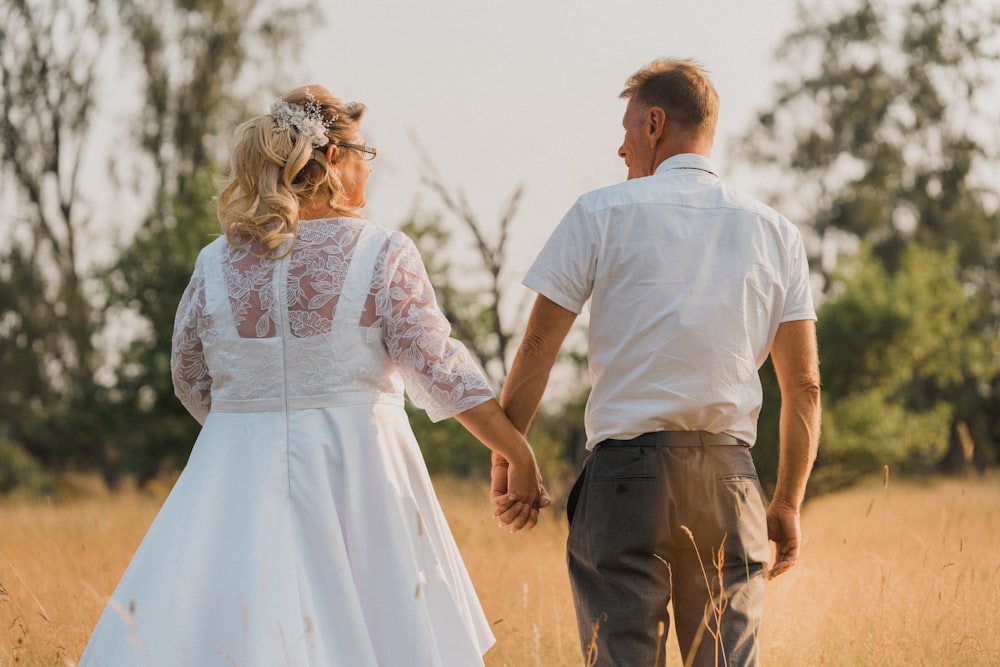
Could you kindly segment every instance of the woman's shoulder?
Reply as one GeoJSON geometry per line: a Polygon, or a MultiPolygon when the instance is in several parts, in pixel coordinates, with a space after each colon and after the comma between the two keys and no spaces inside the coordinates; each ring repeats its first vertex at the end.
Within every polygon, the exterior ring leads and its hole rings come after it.
{"type": "Polygon", "coordinates": [[[353,220],[359,233],[363,232],[375,242],[380,244],[384,251],[395,250],[409,250],[416,247],[413,241],[404,231],[391,228],[373,220],[367,219],[354,218],[348,220],[353,220]]]}
{"type": "Polygon", "coordinates": [[[221,234],[200,249],[196,261],[196,265],[206,261],[207,258],[216,257],[221,253],[228,244],[228,241],[225,236],[221,234]]]}

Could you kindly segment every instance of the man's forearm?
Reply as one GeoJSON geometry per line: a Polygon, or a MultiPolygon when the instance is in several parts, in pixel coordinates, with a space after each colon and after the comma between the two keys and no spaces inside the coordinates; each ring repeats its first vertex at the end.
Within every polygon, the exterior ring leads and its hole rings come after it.
{"type": "Polygon", "coordinates": [[[557,358],[560,347],[576,317],[575,313],[571,312],[540,295],[536,300],[525,333],[502,389],[500,403],[515,427],[523,433],[527,433],[544,393],[551,370],[557,358]]]}
{"type": "Polygon", "coordinates": [[[780,437],[778,478],[773,501],[797,509],[804,499],[806,484],[817,454],[821,417],[819,361],[814,321],[793,321],[784,323],[779,327],[771,352],[781,392],[780,437]]]}
{"type": "Polygon", "coordinates": [[[807,481],[817,454],[821,413],[818,382],[814,389],[805,387],[795,395],[787,397],[783,396],[780,421],[780,441],[778,477],[773,500],[796,508],[800,507],[804,499],[807,481]]]}
{"type": "Polygon", "coordinates": [[[543,360],[536,359],[536,353],[526,352],[523,342],[502,388],[500,403],[508,417],[518,430],[526,434],[535,415],[545,390],[551,369],[551,365],[546,367],[543,360]]]}

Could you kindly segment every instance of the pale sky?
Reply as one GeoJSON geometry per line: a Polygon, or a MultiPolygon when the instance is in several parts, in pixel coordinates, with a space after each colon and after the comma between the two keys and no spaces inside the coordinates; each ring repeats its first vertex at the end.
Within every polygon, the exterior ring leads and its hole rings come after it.
{"type": "MultiPolygon", "coordinates": [[[[772,99],[775,49],[794,23],[794,0],[680,2],[660,0],[542,0],[483,3],[466,0],[424,0],[420,2],[363,1],[327,4],[325,24],[316,26],[302,70],[305,80],[290,82],[289,89],[305,83],[321,83],[342,99],[362,101],[369,107],[361,127],[367,142],[380,150],[368,188],[367,217],[397,228],[417,203],[429,211],[440,207],[435,195],[420,184],[421,164],[411,136],[416,135],[449,187],[464,189],[481,221],[494,225],[513,188],[523,183],[525,195],[511,230],[512,255],[509,277],[517,283],[560,218],[582,192],[624,180],[626,168],[616,152],[623,136],[621,118],[626,103],[617,97],[629,75],[647,62],[662,56],[695,58],[709,71],[722,102],[713,160],[726,179],[731,138],[746,131],[756,112],[772,99]]],[[[729,170],[729,182],[739,187],[735,172],[729,170]]]]}

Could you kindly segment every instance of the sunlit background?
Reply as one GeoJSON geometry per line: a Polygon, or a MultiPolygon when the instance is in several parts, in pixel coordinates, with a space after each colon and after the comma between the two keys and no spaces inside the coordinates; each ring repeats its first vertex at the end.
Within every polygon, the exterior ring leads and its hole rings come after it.
{"type": "MultiPolygon", "coordinates": [[[[13,655],[32,665],[74,660],[129,554],[190,452],[199,427],[173,397],[168,363],[173,314],[199,249],[218,231],[212,204],[233,128],[291,88],[313,83],[368,106],[362,130],[378,151],[365,216],[414,236],[456,331],[499,387],[519,338],[532,294],[518,283],[541,245],[579,194],[624,179],[620,92],[629,74],[659,56],[694,58],[709,71],[722,101],[713,161],[728,183],[775,206],[802,229],[811,256],[824,386],[823,436],[805,514],[807,538],[827,556],[801,575],[812,587],[850,575],[854,584],[814,598],[783,582],[777,586],[789,626],[772,626],[768,664],[958,664],[1000,664],[996,470],[1000,457],[1000,10],[993,0],[874,0],[731,2],[544,0],[487,4],[452,0],[299,3],[280,0],[0,0],[0,629],[0,667],[13,655]],[[482,260],[491,253],[500,261],[495,285],[482,260]],[[806,607],[811,635],[790,630],[806,607]],[[509,239],[500,253],[502,219],[509,239]]],[[[576,331],[530,436],[557,502],[543,538],[545,571],[516,593],[486,586],[488,612],[513,619],[518,606],[552,610],[498,627],[512,638],[492,664],[574,664],[561,560],[560,503],[583,454],[582,412],[587,393],[583,331],[576,331]]],[[[445,488],[460,484],[447,506],[479,587],[498,564],[473,545],[490,544],[468,488],[482,489],[488,453],[450,419],[435,426],[415,409],[409,414],[431,471],[445,488]]],[[[765,398],[754,456],[766,491],[776,475],[778,394],[768,364],[760,371],[765,398]]]]}

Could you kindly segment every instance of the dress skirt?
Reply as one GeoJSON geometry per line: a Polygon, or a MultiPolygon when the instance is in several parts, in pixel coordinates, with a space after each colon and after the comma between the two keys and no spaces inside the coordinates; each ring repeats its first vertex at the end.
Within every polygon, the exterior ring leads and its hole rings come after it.
{"type": "Polygon", "coordinates": [[[210,412],[186,466],[124,574],[98,624],[80,663],[81,667],[204,666],[252,667],[477,665],[494,640],[437,499],[399,396],[358,394],[329,407],[253,412],[210,412]]]}

